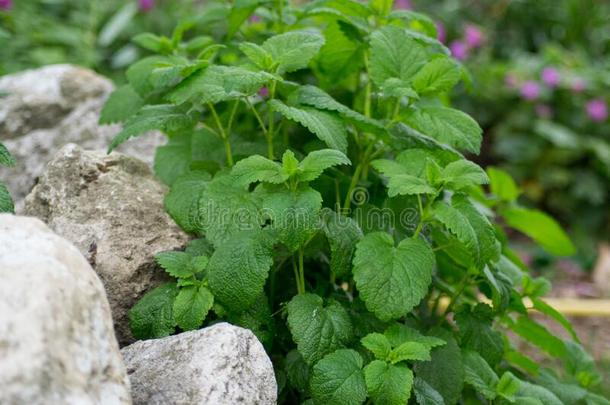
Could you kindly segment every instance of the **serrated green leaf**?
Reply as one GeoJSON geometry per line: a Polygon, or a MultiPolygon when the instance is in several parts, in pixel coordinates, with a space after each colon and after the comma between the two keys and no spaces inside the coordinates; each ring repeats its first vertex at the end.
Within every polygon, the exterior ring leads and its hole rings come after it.
{"type": "Polygon", "coordinates": [[[410,80],[425,62],[427,58],[425,50],[422,46],[408,36],[404,29],[396,26],[386,26],[372,33],[370,43],[371,47],[370,68],[370,77],[376,85],[382,86],[387,79],[396,78],[406,81],[410,80]]]}
{"type": "Polygon", "coordinates": [[[478,392],[490,401],[496,398],[496,387],[499,381],[499,378],[483,357],[480,356],[477,352],[470,350],[464,350],[462,353],[462,358],[464,363],[465,375],[465,382],[471,385],[478,392]]]}
{"type": "Polygon", "coordinates": [[[553,319],[565,328],[571,336],[574,341],[579,342],[579,339],[572,325],[568,319],[567,319],[558,311],[541,299],[536,297],[531,297],[533,308],[546,315],[553,319]]]}
{"type": "Polygon", "coordinates": [[[397,347],[406,342],[416,342],[422,344],[429,350],[433,349],[433,348],[445,345],[446,341],[434,336],[428,336],[422,335],[419,331],[402,324],[395,323],[387,328],[384,333],[384,334],[388,339],[393,347],[397,347]]]}
{"type": "Polygon", "coordinates": [[[424,179],[406,174],[401,174],[399,175],[391,176],[388,183],[388,196],[393,197],[400,195],[408,195],[431,194],[435,193],[437,191],[424,179]]]}
{"type": "Polygon", "coordinates": [[[445,107],[423,107],[418,109],[412,109],[405,115],[405,122],[418,131],[437,140],[442,143],[474,153],[478,154],[479,152],[482,139],[482,130],[474,119],[461,111],[445,107]]]}
{"type": "Polygon", "coordinates": [[[171,64],[174,62],[183,62],[183,60],[177,57],[167,56],[155,55],[144,58],[133,64],[127,69],[126,73],[127,79],[132,89],[143,98],[145,98],[156,90],[151,78],[154,70],[160,66],[171,64]]]}
{"type": "Polygon", "coordinates": [[[537,399],[542,405],[565,405],[557,396],[547,389],[539,385],[533,384],[529,382],[521,380],[519,386],[518,397],[516,398],[516,402],[519,403],[519,397],[529,397],[537,399]]]}
{"type": "Polygon", "coordinates": [[[371,333],[362,338],[361,341],[362,345],[367,349],[372,352],[376,359],[385,361],[389,355],[392,349],[390,342],[385,335],[378,333],[371,333]]]}
{"type": "Polygon", "coordinates": [[[456,62],[448,57],[442,56],[431,60],[418,71],[413,78],[413,86],[416,91],[421,94],[430,94],[450,91],[459,82],[461,75],[461,70],[456,62]]]}
{"type": "Polygon", "coordinates": [[[367,396],[366,384],[362,370],[363,361],[360,355],[356,351],[349,349],[341,349],[327,355],[313,367],[311,382],[311,393],[315,404],[324,405],[358,405],[363,403],[367,396]]]}
{"type": "Polygon", "coordinates": [[[481,355],[487,363],[494,367],[501,361],[504,353],[504,346],[502,334],[492,329],[492,323],[494,316],[492,308],[488,304],[478,303],[472,310],[465,308],[455,314],[455,320],[459,328],[459,334],[462,347],[475,351],[481,355]]]}
{"type": "Polygon", "coordinates": [[[157,147],[154,160],[154,169],[155,175],[165,183],[170,186],[180,177],[189,172],[193,159],[193,135],[190,130],[186,132],[177,134],[171,137],[167,144],[157,147]]]}
{"type": "Polygon", "coordinates": [[[121,132],[114,137],[108,149],[109,153],[121,144],[132,137],[141,135],[148,131],[157,130],[165,132],[174,132],[180,130],[187,129],[193,126],[194,122],[191,116],[189,115],[181,108],[166,104],[164,105],[145,105],[134,115],[127,119],[121,132]]]}
{"type": "Polygon", "coordinates": [[[0,144],[0,166],[10,166],[8,167],[14,166],[16,162],[6,147],[1,143],[0,144]]]}
{"type": "Polygon", "coordinates": [[[276,336],[275,321],[265,293],[261,293],[252,305],[244,311],[230,312],[227,315],[227,319],[230,323],[252,331],[265,347],[269,347],[276,336]]]}
{"type": "Polygon", "coordinates": [[[0,213],[14,213],[14,203],[11,197],[8,189],[6,185],[0,182],[0,213]]]}
{"type": "Polygon", "coordinates": [[[490,184],[491,192],[501,200],[509,202],[515,201],[518,198],[520,191],[510,174],[500,169],[492,167],[487,167],[487,172],[490,179],[490,184]]]}
{"type": "Polygon", "coordinates": [[[347,148],[347,133],[345,125],[337,113],[320,110],[310,107],[292,107],[287,105],[276,99],[269,102],[271,108],[280,113],[285,117],[302,125],[332,148],[340,151],[345,152],[347,148]]]}
{"type": "Polygon", "coordinates": [[[208,312],[211,308],[214,302],[214,297],[207,287],[201,285],[199,286],[189,286],[181,288],[174,302],[173,311],[175,320],[179,327],[185,331],[197,329],[201,326],[208,312]]]}
{"type": "Polygon", "coordinates": [[[325,209],[323,217],[324,219],[324,225],[323,229],[330,245],[331,253],[331,262],[330,264],[331,270],[335,276],[342,277],[346,276],[351,272],[352,262],[357,243],[362,238],[363,234],[357,222],[349,217],[343,216],[329,209],[325,209]]]}
{"type": "Polygon", "coordinates": [[[141,47],[156,53],[166,53],[161,51],[166,51],[171,50],[171,43],[168,38],[162,37],[148,32],[144,32],[137,35],[132,38],[132,42],[141,47]]]}
{"type": "Polygon", "coordinates": [[[367,235],[358,243],[354,259],[354,279],[361,297],[365,301],[367,308],[382,320],[396,319],[405,315],[417,305],[426,294],[431,280],[432,271],[434,264],[434,256],[428,244],[418,239],[404,239],[396,248],[392,238],[388,233],[376,232],[367,235]]]}
{"type": "Polygon", "coordinates": [[[369,395],[372,399],[374,404],[385,405],[398,405],[407,404],[410,397],[413,383],[413,373],[406,365],[400,364],[389,364],[380,360],[374,360],[364,368],[364,372],[366,384],[369,395]]]}
{"type": "Polygon", "coordinates": [[[245,186],[255,182],[266,182],[276,184],[282,183],[288,179],[288,176],[282,172],[282,166],[276,162],[259,155],[253,155],[237,162],[231,171],[231,176],[238,185],[245,186]]]}
{"type": "Polygon", "coordinates": [[[317,54],[324,43],[324,39],[319,33],[311,31],[292,31],[277,35],[266,40],[262,46],[271,56],[273,61],[276,65],[276,71],[279,75],[298,70],[307,67],[311,59],[317,54]]]}
{"type": "Polygon", "coordinates": [[[247,56],[249,60],[253,63],[259,68],[265,70],[270,68],[273,62],[272,56],[265,49],[258,45],[250,42],[241,42],[239,45],[239,49],[247,56]]]}
{"type": "Polygon", "coordinates": [[[527,341],[541,349],[552,356],[557,357],[564,357],[566,354],[566,347],[564,342],[554,334],[550,333],[547,329],[536,322],[524,316],[520,316],[517,321],[509,324],[509,327],[517,334],[527,341]]]}
{"type": "Polygon", "coordinates": [[[296,178],[300,181],[310,181],[314,180],[320,176],[324,170],[333,166],[342,165],[350,165],[351,163],[345,154],[335,149],[324,149],[311,152],[302,160],[298,166],[299,172],[296,178]]]}
{"type": "Polygon", "coordinates": [[[416,399],[419,405],[444,405],[445,403],[443,397],[422,378],[416,377],[413,386],[416,399]]]}
{"type": "Polygon", "coordinates": [[[477,185],[486,184],[489,182],[489,178],[483,169],[473,162],[463,159],[452,162],[442,169],[441,175],[441,179],[445,182],[447,186],[455,190],[459,190],[468,187],[477,185]]]}
{"type": "Polygon", "coordinates": [[[388,78],[380,87],[385,97],[392,97],[396,98],[401,99],[405,97],[412,99],[418,99],[419,97],[418,93],[413,89],[411,83],[397,78],[388,78]]]}
{"type": "Polygon", "coordinates": [[[349,34],[357,30],[353,26],[342,21],[332,21],[327,26],[323,33],[325,39],[325,43],[320,50],[317,58],[319,68],[329,80],[334,81],[342,80],[362,68],[363,64],[363,52],[365,47],[359,37],[349,34]]]}
{"type": "Polygon", "coordinates": [[[421,343],[415,342],[405,342],[400,345],[392,350],[388,358],[388,361],[393,364],[398,363],[402,361],[411,361],[415,360],[420,361],[428,361],[431,359],[430,354],[430,348],[425,345],[421,343]]]}
{"type": "Polygon", "coordinates": [[[294,340],[297,344],[298,349],[306,362],[310,365],[314,364],[326,355],[339,348],[343,347],[351,340],[353,333],[351,321],[347,312],[341,305],[333,301],[324,307],[322,298],[314,294],[301,294],[293,297],[287,306],[288,312],[288,325],[294,340]]]}
{"type": "Polygon", "coordinates": [[[574,254],[576,250],[569,237],[555,220],[541,211],[530,209],[517,207],[503,209],[501,213],[506,221],[507,225],[527,235],[539,244],[546,250],[552,254],[562,256],[568,256],[574,254]]]}
{"type": "Polygon", "coordinates": [[[243,311],[253,304],[262,293],[270,268],[273,263],[272,251],[274,240],[270,235],[260,229],[250,231],[242,231],[236,234],[217,247],[208,264],[208,273],[209,285],[215,297],[224,305],[232,311],[243,311]]]}
{"type": "Polygon", "coordinates": [[[519,391],[520,387],[520,380],[516,378],[513,374],[507,371],[502,376],[499,380],[496,387],[496,393],[501,396],[511,401],[513,400],[515,395],[519,391]]]}
{"type": "Polygon", "coordinates": [[[293,349],[286,354],[286,363],[285,368],[288,380],[293,387],[302,392],[306,391],[308,387],[310,376],[310,369],[299,352],[293,349]]]}
{"type": "Polygon", "coordinates": [[[472,256],[475,262],[478,262],[480,255],[480,248],[476,233],[468,219],[460,210],[441,201],[438,201],[433,204],[433,212],[434,218],[444,225],[452,234],[456,236],[458,240],[464,244],[472,256]]]}
{"type": "Polygon", "coordinates": [[[191,265],[192,256],[184,252],[173,251],[175,252],[164,252],[156,254],[155,257],[156,262],[170,275],[177,278],[187,278],[193,275],[195,270],[191,265]]]}
{"type": "Polygon", "coordinates": [[[210,175],[205,172],[190,172],[176,179],[169,192],[165,197],[164,204],[167,211],[175,222],[185,231],[191,233],[202,232],[202,224],[200,220],[200,200],[210,181],[210,175]]]}
{"type": "Polygon", "coordinates": [[[176,323],[173,314],[173,304],[178,291],[175,283],[166,283],[145,294],[129,312],[130,328],[135,338],[139,339],[158,338],[168,336],[174,332],[176,323]]]}

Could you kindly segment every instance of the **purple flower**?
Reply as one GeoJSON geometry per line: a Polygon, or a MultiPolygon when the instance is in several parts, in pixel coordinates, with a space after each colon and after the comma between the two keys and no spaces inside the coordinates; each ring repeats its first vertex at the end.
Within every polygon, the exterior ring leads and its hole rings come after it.
{"type": "Polygon", "coordinates": [[[0,10],[10,10],[12,7],[12,0],[0,0],[0,10]]]}
{"type": "Polygon", "coordinates": [[[257,23],[261,21],[261,19],[258,15],[254,14],[252,14],[249,19],[250,22],[253,23],[257,23]]]}
{"type": "Polygon", "coordinates": [[[606,120],[608,116],[608,110],[606,102],[604,99],[599,98],[588,101],[586,105],[586,110],[587,114],[591,120],[597,122],[601,122],[606,120]]]}
{"type": "Polygon", "coordinates": [[[571,89],[574,93],[578,93],[582,92],[586,89],[587,85],[586,81],[582,78],[578,77],[571,83],[571,89]]]}
{"type": "Polygon", "coordinates": [[[518,79],[516,75],[512,73],[507,73],[505,76],[504,81],[507,87],[512,88],[516,88],[518,85],[518,79]]]}
{"type": "Polygon", "coordinates": [[[462,41],[457,40],[452,42],[451,43],[449,47],[451,51],[452,56],[456,59],[462,61],[466,59],[468,55],[468,48],[466,44],[462,41]]]}
{"type": "Polygon", "coordinates": [[[394,4],[394,8],[399,9],[411,9],[412,7],[411,0],[396,0],[394,4]]]}
{"type": "Polygon", "coordinates": [[[544,119],[548,119],[552,117],[552,109],[549,105],[545,104],[537,104],[535,107],[535,111],[537,116],[544,119]]]}
{"type": "Polygon", "coordinates": [[[483,44],[484,40],[484,35],[480,28],[473,24],[466,24],[464,31],[464,36],[466,44],[469,48],[478,48],[483,44]]]}
{"type": "Polygon", "coordinates": [[[520,87],[520,93],[523,98],[530,101],[534,100],[538,98],[540,94],[540,87],[538,83],[534,81],[527,81],[520,87]]]}
{"type": "Polygon", "coordinates": [[[269,96],[269,91],[267,87],[263,87],[259,90],[258,94],[262,97],[265,98],[269,96]]]}
{"type": "Polygon", "coordinates": [[[153,9],[155,5],[155,0],[138,0],[138,5],[140,10],[143,11],[149,11],[153,9]]]}
{"type": "Polygon", "coordinates": [[[543,83],[552,88],[556,87],[560,82],[560,74],[558,70],[553,67],[547,67],[545,68],[544,68],[541,74],[541,79],[543,83]]]}
{"type": "Polygon", "coordinates": [[[436,23],[437,33],[437,38],[439,42],[444,43],[445,43],[446,39],[446,30],[444,25],[442,22],[438,22],[436,23]]]}

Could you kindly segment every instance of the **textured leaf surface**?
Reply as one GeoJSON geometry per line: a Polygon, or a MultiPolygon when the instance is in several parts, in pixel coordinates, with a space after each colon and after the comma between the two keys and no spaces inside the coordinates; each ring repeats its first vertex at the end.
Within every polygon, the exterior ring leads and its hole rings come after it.
{"type": "Polygon", "coordinates": [[[340,151],[345,152],[347,148],[347,132],[344,124],[340,117],[335,113],[316,109],[311,107],[291,107],[275,99],[270,101],[271,108],[280,113],[287,118],[301,124],[332,148],[340,151]]]}
{"type": "Polygon", "coordinates": [[[492,323],[494,315],[491,306],[479,302],[472,311],[465,309],[459,312],[455,316],[456,323],[459,327],[459,331],[462,347],[475,351],[483,357],[487,363],[495,367],[502,359],[504,352],[504,345],[501,333],[492,329],[492,323]]]}
{"type": "Polygon", "coordinates": [[[199,220],[199,201],[202,194],[207,188],[211,177],[205,172],[190,172],[176,180],[172,186],[169,193],[166,195],[164,203],[166,209],[170,215],[183,230],[193,233],[201,231],[201,224],[199,220]]]}
{"type": "Polygon", "coordinates": [[[158,338],[168,336],[174,332],[176,323],[173,314],[173,304],[178,291],[177,286],[173,283],[166,283],[145,294],[129,312],[130,327],[134,336],[138,339],[158,338]]]}
{"type": "Polygon", "coordinates": [[[330,245],[331,253],[331,270],[336,276],[341,277],[348,275],[351,271],[353,258],[357,242],[362,238],[363,234],[357,222],[349,217],[343,216],[329,209],[324,211],[325,225],[323,229],[330,245]]]}
{"type": "Polygon", "coordinates": [[[473,257],[475,261],[478,261],[480,256],[480,248],[476,233],[468,219],[460,210],[441,201],[437,201],[433,206],[434,218],[440,222],[465,245],[473,257]]]}
{"type": "Polygon", "coordinates": [[[382,86],[387,79],[392,78],[396,78],[406,81],[412,78],[426,60],[426,56],[425,49],[415,41],[410,38],[402,28],[395,26],[386,26],[374,32],[371,36],[371,41],[370,74],[372,79],[378,86],[382,86]]]}
{"type": "Polygon", "coordinates": [[[160,266],[170,275],[177,278],[186,278],[192,276],[194,273],[194,269],[191,265],[192,256],[190,254],[183,252],[162,252],[155,255],[155,259],[160,266]]]}
{"type": "Polygon", "coordinates": [[[339,165],[349,165],[351,162],[344,153],[334,149],[324,149],[311,152],[305,157],[299,165],[299,173],[297,177],[299,181],[312,181],[319,177],[323,172],[325,170],[331,167],[339,165]]]}
{"type": "Polygon", "coordinates": [[[498,384],[499,378],[489,365],[477,352],[469,350],[462,351],[462,357],[464,362],[465,378],[465,382],[472,386],[487,399],[492,400],[496,397],[496,385],[498,384]]]}
{"type": "Polygon", "coordinates": [[[456,62],[450,58],[442,56],[434,59],[427,63],[413,78],[413,86],[416,91],[421,94],[425,94],[443,92],[449,91],[460,81],[461,71],[456,62]]]}
{"type": "Polygon", "coordinates": [[[314,294],[301,294],[292,298],[288,306],[288,325],[299,351],[308,365],[314,364],[327,354],[345,345],[353,337],[352,325],[347,311],[335,301],[324,307],[322,298],[314,294]]]}
{"type": "Polygon", "coordinates": [[[358,405],[363,403],[367,396],[366,384],[362,370],[363,361],[360,355],[356,351],[348,349],[341,349],[327,355],[314,366],[311,381],[311,393],[315,404],[334,405],[358,405]]]}
{"type": "Polygon", "coordinates": [[[366,235],[357,246],[354,262],[354,278],[359,291],[369,310],[383,320],[396,319],[411,311],[414,306],[418,304],[428,291],[434,264],[434,256],[429,246],[421,240],[405,239],[395,248],[392,236],[382,232],[374,232],[366,235]]]}
{"type": "Polygon", "coordinates": [[[443,397],[422,378],[416,377],[413,385],[415,396],[419,405],[444,405],[445,403],[443,397]]]}
{"type": "Polygon", "coordinates": [[[253,304],[263,291],[270,267],[273,263],[272,253],[273,239],[262,231],[242,231],[217,247],[208,264],[208,275],[210,287],[215,297],[222,303],[233,311],[243,311],[253,304]]]}
{"type": "Polygon", "coordinates": [[[277,73],[281,74],[305,68],[313,57],[317,54],[324,43],[324,39],[320,34],[315,32],[296,31],[292,31],[271,37],[264,42],[262,46],[271,56],[273,60],[277,65],[277,73]]]}
{"type": "Polygon", "coordinates": [[[175,299],[173,309],[175,320],[179,327],[186,331],[199,328],[213,304],[214,298],[209,289],[203,286],[188,286],[181,289],[175,299]]]}
{"type": "Polygon", "coordinates": [[[383,361],[375,360],[367,365],[364,370],[366,384],[370,396],[375,404],[384,405],[399,405],[408,403],[411,394],[411,390],[413,383],[413,372],[405,365],[399,365],[389,364],[383,361]]]}
{"type": "Polygon", "coordinates": [[[272,183],[281,183],[287,180],[288,176],[281,172],[281,165],[262,156],[258,155],[252,155],[236,163],[231,172],[231,176],[235,179],[236,184],[244,186],[260,181],[272,183]]]}
{"type": "Polygon", "coordinates": [[[463,159],[449,163],[442,171],[441,176],[448,186],[456,190],[476,185],[487,184],[489,180],[488,176],[482,168],[473,162],[463,159]]]}
{"type": "Polygon", "coordinates": [[[388,358],[391,364],[395,364],[404,361],[412,360],[425,361],[430,361],[430,348],[423,344],[418,342],[405,342],[400,345],[392,350],[388,358]]]}
{"type": "Polygon", "coordinates": [[[124,121],[141,109],[144,102],[131,85],[123,85],[112,92],[102,109],[99,121],[100,124],[110,124],[124,121]]]}
{"type": "Polygon", "coordinates": [[[13,166],[15,165],[15,161],[13,157],[11,155],[6,147],[1,143],[0,144],[0,166],[13,166]]]}
{"type": "Polygon", "coordinates": [[[14,203],[7,188],[4,184],[0,182],[0,213],[14,213],[14,203]]]}

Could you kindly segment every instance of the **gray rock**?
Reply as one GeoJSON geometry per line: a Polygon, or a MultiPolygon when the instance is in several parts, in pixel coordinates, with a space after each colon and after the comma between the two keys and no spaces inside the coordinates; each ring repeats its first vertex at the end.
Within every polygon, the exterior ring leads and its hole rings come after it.
{"type": "Polygon", "coordinates": [[[39,182],[25,200],[24,214],[41,218],[53,230],[73,243],[88,260],[103,281],[111,307],[118,339],[121,345],[133,342],[128,323],[128,311],[145,292],[166,280],[166,275],[154,262],[154,254],[163,251],[182,249],[188,241],[188,236],[179,229],[164,210],[163,203],[166,187],[156,180],[148,166],[142,161],[117,153],[107,154],[102,151],[97,152],[85,151],[73,143],[62,148],[48,165],[39,182]]]}
{"type": "MultiPolygon", "coordinates": [[[[16,158],[17,166],[12,168],[0,168],[0,178],[7,183],[8,187],[16,201],[17,211],[22,207],[22,200],[33,186],[37,177],[42,173],[45,165],[59,149],[69,142],[76,143],[87,149],[106,149],[112,139],[120,130],[120,125],[102,126],[98,125],[99,114],[103,105],[113,88],[113,83],[89,70],[69,65],[51,65],[42,68],[30,70],[0,78],[0,93],[7,93],[0,100],[0,139],[16,158]]],[[[164,143],[164,136],[158,132],[126,142],[118,150],[151,163],[153,159],[156,146],[164,143]]]]}
{"type": "Polygon", "coordinates": [[[137,342],[121,350],[131,383],[133,400],[135,405],[187,405],[208,404],[212,405],[257,404],[275,404],[277,399],[277,387],[272,364],[263,347],[251,331],[225,323],[220,323],[210,327],[165,338],[137,342]]]}
{"type": "Polygon", "coordinates": [[[91,404],[131,404],[128,380],[113,330],[110,310],[102,284],[90,265],[74,246],[54,233],[37,219],[0,213],[0,403],[4,405],[91,404]]]}

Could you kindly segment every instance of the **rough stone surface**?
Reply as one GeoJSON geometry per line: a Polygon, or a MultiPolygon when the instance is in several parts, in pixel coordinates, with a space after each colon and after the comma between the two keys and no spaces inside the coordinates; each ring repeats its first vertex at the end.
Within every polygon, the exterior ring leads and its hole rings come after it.
{"type": "Polygon", "coordinates": [[[0,213],[0,403],[4,405],[95,404],[131,404],[128,380],[113,330],[110,310],[102,284],[90,265],[74,246],[54,233],[38,219],[0,213]]]}
{"type": "Polygon", "coordinates": [[[164,251],[183,249],[189,237],[179,229],[164,210],[163,199],[167,188],[156,180],[148,166],[142,161],[117,153],[107,154],[102,151],[94,152],[86,151],[74,144],[70,144],[62,148],[47,166],[38,183],[26,198],[24,210],[25,215],[38,217],[57,233],[72,242],[89,261],[104,283],[112,310],[117,336],[121,345],[133,342],[128,323],[128,311],[144,293],[166,279],[166,274],[154,263],[154,254],[164,251]]]}
{"type": "Polygon", "coordinates": [[[263,347],[251,331],[225,323],[220,323],[210,327],[165,338],[137,342],[121,350],[131,383],[133,400],[135,405],[186,405],[209,404],[219,405],[250,404],[276,404],[277,388],[272,364],[263,347]]]}
{"type": "MultiPolygon", "coordinates": [[[[51,65],[41,68],[0,77],[0,139],[16,158],[17,166],[12,168],[0,168],[0,178],[6,182],[16,202],[17,210],[21,209],[23,197],[30,191],[45,165],[57,151],[67,143],[76,143],[87,149],[106,149],[111,139],[120,131],[120,125],[102,126],[98,125],[99,114],[103,105],[113,88],[113,83],[89,70],[69,65],[51,65]]],[[[152,163],[156,146],[164,143],[164,136],[158,132],[128,142],[120,147],[119,151],[152,163]]]]}

